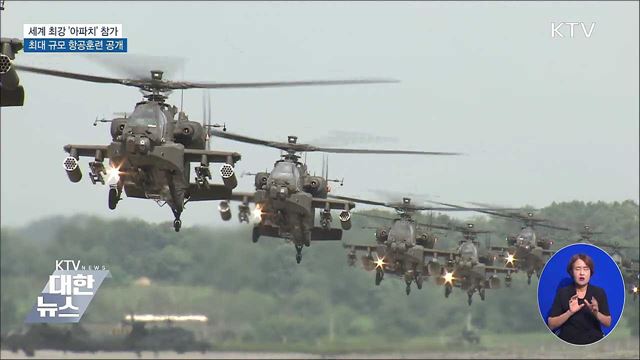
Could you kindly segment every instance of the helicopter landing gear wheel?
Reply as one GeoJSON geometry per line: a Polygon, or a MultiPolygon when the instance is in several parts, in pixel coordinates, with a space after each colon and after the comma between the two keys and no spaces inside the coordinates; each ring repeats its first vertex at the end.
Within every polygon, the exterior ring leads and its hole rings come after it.
{"type": "Polygon", "coordinates": [[[175,232],[179,232],[181,227],[182,222],[181,221],[180,219],[175,219],[173,223],[174,228],[175,232]]]}
{"type": "Polygon", "coordinates": [[[306,230],[304,240],[304,245],[305,247],[309,247],[310,246],[311,236],[311,232],[306,230]]]}
{"type": "Polygon", "coordinates": [[[116,209],[117,203],[119,202],[120,198],[120,197],[116,188],[114,187],[113,187],[109,189],[108,199],[108,203],[109,209],[113,210],[116,209]]]}
{"type": "Polygon", "coordinates": [[[450,284],[446,284],[445,287],[445,298],[448,298],[452,291],[452,285],[450,284]]]}
{"type": "Polygon", "coordinates": [[[382,281],[384,276],[384,272],[382,270],[378,269],[376,272],[375,285],[378,286],[380,285],[381,281],[382,281]]]}
{"type": "Polygon", "coordinates": [[[302,246],[298,245],[296,245],[296,262],[299,264],[301,262],[302,256],[301,252],[302,250],[302,246]]]}
{"type": "Polygon", "coordinates": [[[416,273],[415,279],[416,285],[418,289],[422,289],[423,279],[422,275],[420,273],[416,273]]]}
{"type": "Polygon", "coordinates": [[[260,230],[258,226],[256,226],[253,228],[252,235],[252,241],[253,243],[257,243],[260,236],[260,230]]]}

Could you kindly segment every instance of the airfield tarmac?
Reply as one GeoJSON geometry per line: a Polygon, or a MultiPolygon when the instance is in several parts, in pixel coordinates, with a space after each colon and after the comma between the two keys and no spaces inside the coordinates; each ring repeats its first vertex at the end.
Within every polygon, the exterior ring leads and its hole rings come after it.
{"type": "Polygon", "coordinates": [[[322,354],[283,352],[281,353],[275,352],[208,352],[204,353],[194,352],[179,354],[175,352],[165,351],[157,353],[146,351],[141,353],[139,358],[135,353],[129,352],[65,353],[61,351],[38,351],[34,357],[26,357],[23,352],[14,353],[4,350],[0,352],[0,359],[35,359],[39,358],[60,359],[83,359],[87,358],[102,359],[112,358],[123,359],[131,358],[136,359],[250,359],[258,358],[263,359],[330,359],[334,358],[349,359],[437,359],[458,359],[462,358],[471,359],[491,358],[506,359],[516,359],[533,358],[546,359],[550,358],[615,359],[638,359],[640,355],[637,349],[602,351],[588,351],[588,348],[577,348],[564,351],[541,351],[535,352],[529,351],[491,351],[439,352],[399,353],[373,354],[368,353],[322,354]]]}

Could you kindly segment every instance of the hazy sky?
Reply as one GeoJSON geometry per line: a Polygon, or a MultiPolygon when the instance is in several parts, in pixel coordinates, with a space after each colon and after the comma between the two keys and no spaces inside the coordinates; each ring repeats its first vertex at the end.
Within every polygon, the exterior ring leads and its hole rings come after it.
{"type": "MultiPolygon", "coordinates": [[[[398,141],[352,145],[435,151],[459,151],[467,154],[459,157],[412,157],[331,155],[331,177],[345,177],[345,185],[336,189],[336,194],[366,196],[376,189],[427,194],[445,201],[477,201],[513,206],[528,204],[541,208],[555,201],[639,200],[639,99],[638,2],[531,3],[450,3],[339,3],[87,2],[7,2],[1,20],[3,37],[21,37],[24,23],[121,23],[132,54],[179,56],[187,59],[185,70],[175,76],[191,81],[252,81],[387,77],[401,80],[399,84],[212,91],[214,121],[225,122],[231,132],[285,142],[287,134],[299,135],[299,143],[321,138],[336,130],[361,132],[394,138],[398,141]],[[587,39],[578,25],[572,39],[566,26],[563,39],[551,38],[551,22],[595,23],[591,37],[587,39]]],[[[62,168],[65,144],[105,144],[110,141],[109,126],[92,127],[93,119],[132,109],[141,96],[136,89],[20,73],[27,94],[25,107],[1,109],[1,225],[20,225],[51,214],[89,213],[113,217],[134,215],[152,221],[172,220],[171,211],[150,201],[124,198],[114,213],[107,208],[107,187],[90,184],[87,158],[82,158],[83,182],[70,184],[62,168]]],[[[118,75],[91,59],[92,55],[19,53],[17,63],[95,74],[118,75]]],[[[279,150],[214,139],[213,148],[240,152],[244,158],[237,165],[237,172],[268,169],[279,156],[279,150]]],[[[183,216],[184,225],[220,222],[216,202],[189,204],[183,216]]],[[[184,107],[192,120],[200,120],[202,91],[192,90],[184,93],[184,107]]],[[[320,172],[322,156],[308,155],[310,167],[320,172]]],[[[252,177],[241,178],[239,190],[251,190],[252,177]]],[[[174,92],[169,101],[179,106],[180,94],[174,92]]]]}

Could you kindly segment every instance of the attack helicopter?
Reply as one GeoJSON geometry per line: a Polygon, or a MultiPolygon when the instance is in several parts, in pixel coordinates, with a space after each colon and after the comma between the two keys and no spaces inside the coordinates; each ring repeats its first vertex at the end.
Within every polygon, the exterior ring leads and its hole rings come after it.
{"type": "Polygon", "coordinates": [[[497,274],[505,274],[505,287],[510,287],[512,279],[511,274],[517,272],[517,269],[493,265],[497,256],[487,252],[483,252],[477,241],[477,234],[490,232],[474,229],[474,224],[468,223],[465,227],[454,225],[450,226],[450,230],[461,232],[463,237],[457,248],[451,251],[445,251],[432,249],[426,250],[424,256],[430,273],[434,274],[441,273],[435,279],[437,284],[445,286],[445,297],[449,297],[454,287],[458,287],[467,292],[469,305],[471,305],[473,294],[477,291],[481,299],[485,301],[485,289],[500,288],[500,279],[497,274]],[[441,265],[440,258],[445,261],[441,265]]]}
{"type": "Polygon", "coordinates": [[[584,225],[583,229],[579,232],[581,242],[590,243],[592,242],[593,235],[599,235],[603,234],[603,232],[597,231],[593,231],[590,225],[586,224],[588,225],[584,225]]]}
{"type": "Polygon", "coordinates": [[[317,85],[340,85],[394,82],[393,80],[375,79],[300,81],[237,83],[211,83],[163,80],[163,71],[152,69],[150,78],[125,79],[90,75],[27,66],[13,65],[17,69],[27,72],[92,82],[124,85],[139,88],[143,94],[144,100],[138,102],[130,116],[100,121],[112,123],[110,129],[112,141],[109,145],[67,145],[63,148],[69,155],[62,163],[71,182],[80,182],[82,175],[78,161],[80,156],[93,157],[95,161],[89,162],[90,178],[93,184],[105,184],[104,175],[109,183],[108,207],[113,210],[122,198],[123,191],[129,197],[155,200],[160,206],[168,204],[174,215],[173,225],[176,232],[180,230],[182,223],[180,217],[186,202],[224,199],[228,198],[231,190],[238,185],[233,166],[242,156],[235,152],[212,151],[207,148],[211,129],[220,125],[202,124],[190,120],[184,112],[166,102],[168,94],[171,90],[252,88],[317,85]],[[223,185],[210,184],[211,172],[208,165],[212,163],[223,163],[220,169],[223,185]],[[190,183],[190,168],[192,161],[201,163],[195,169],[195,183],[190,183]],[[109,158],[109,169],[105,168],[103,160],[109,158]]]}
{"type": "Polygon", "coordinates": [[[632,268],[634,260],[632,260],[628,254],[628,250],[634,250],[638,251],[638,247],[629,246],[623,245],[616,241],[614,242],[609,242],[602,240],[594,240],[592,235],[600,235],[605,233],[598,231],[593,231],[590,225],[585,225],[580,233],[580,241],[586,243],[607,249],[609,254],[611,257],[621,270],[624,268],[632,268]]]}
{"type": "Polygon", "coordinates": [[[349,251],[347,257],[349,265],[355,266],[357,251],[367,252],[362,258],[363,267],[368,271],[376,270],[375,284],[379,285],[383,279],[385,274],[391,274],[402,277],[406,285],[406,294],[410,294],[412,282],[415,282],[417,288],[422,289],[423,276],[437,275],[439,272],[433,273],[429,265],[425,263],[425,253],[430,254],[437,241],[437,237],[432,233],[431,229],[451,230],[450,226],[432,224],[422,224],[413,219],[414,213],[422,211],[471,211],[467,209],[463,210],[449,207],[435,207],[412,204],[410,197],[403,197],[401,202],[382,202],[343,196],[328,196],[331,198],[365,204],[388,207],[396,210],[398,217],[394,219],[381,216],[363,213],[357,215],[390,221],[393,225],[379,228],[375,231],[376,245],[350,244],[342,244],[349,251]],[[376,259],[372,256],[375,252],[376,259]]]}
{"type": "MultiPolygon", "coordinates": [[[[342,231],[351,229],[351,210],[356,206],[352,201],[328,198],[329,189],[328,182],[337,180],[328,180],[328,173],[321,176],[314,176],[309,173],[306,163],[300,162],[299,152],[347,153],[354,154],[455,155],[458,153],[393,150],[355,149],[322,147],[298,143],[296,136],[288,136],[287,142],[270,141],[214,130],[211,135],[241,142],[275,148],[284,152],[281,159],[275,162],[272,172],[258,172],[255,176],[255,192],[233,192],[228,200],[241,201],[240,210],[240,220],[248,223],[249,203],[257,204],[255,213],[260,222],[253,227],[252,241],[257,242],[260,236],[280,237],[292,241],[296,249],[296,262],[300,263],[302,257],[301,253],[303,246],[310,246],[310,242],[316,240],[342,240],[342,231]],[[331,228],[332,218],[331,210],[341,210],[339,218],[342,229],[331,228]],[[315,209],[320,209],[320,226],[315,226],[315,209]]],[[[229,201],[221,201],[219,208],[223,220],[229,220],[231,216],[229,201]]]]}
{"type": "MultiPolygon", "coordinates": [[[[523,226],[518,234],[506,236],[507,247],[499,246],[492,246],[490,250],[502,252],[505,259],[505,266],[514,267],[527,273],[528,283],[531,284],[531,278],[534,272],[539,279],[542,270],[547,260],[555,251],[550,250],[554,240],[540,237],[536,234],[535,226],[568,231],[570,229],[552,224],[549,220],[537,217],[530,211],[525,214],[518,212],[514,212],[498,211],[487,208],[488,209],[475,209],[474,211],[494,216],[511,219],[522,222],[523,226]]],[[[433,201],[431,202],[450,207],[465,209],[462,206],[433,201]]],[[[485,204],[471,203],[476,205],[485,206],[485,204]]]]}
{"type": "Polygon", "coordinates": [[[631,296],[636,300],[638,296],[638,289],[640,277],[640,271],[639,260],[630,259],[629,250],[635,250],[635,253],[638,253],[638,247],[620,245],[617,241],[613,243],[601,240],[594,240],[593,235],[603,235],[605,232],[598,231],[594,231],[590,225],[586,224],[579,232],[580,238],[576,240],[568,240],[571,242],[580,242],[590,244],[605,249],[614,261],[620,270],[623,277],[626,289],[631,296]]]}

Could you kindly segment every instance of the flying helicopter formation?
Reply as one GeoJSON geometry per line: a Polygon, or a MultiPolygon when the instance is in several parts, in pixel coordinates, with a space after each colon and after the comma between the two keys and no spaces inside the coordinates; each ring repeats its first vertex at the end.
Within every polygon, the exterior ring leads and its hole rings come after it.
{"type": "MultiPolygon", "coordinates": [[[[255,192],[251,193],[240,192],[231,194],[229,200],[241,201],[240,218],[241,222],[248,222],[248,204],[252,201],[256,206],[259,223],[254,226],[252,240],[256,243],[261,235],[286,238],[294,243],[296,250],[296,261],[300,264],[302,246],[310,246],[310,242],[316,240],[342,240],[342,231],[351,229],[351,211],[356,205],[349,199],[332,197],[328,199],[329,187],[328,168],[323,169],[323,176],[314,176],[310,174],[305,163],[300,162],[299,152],[316,152],[350,154],[434,155],[456,155],[456,153],[396,150],[353,149],[321,147],[297,143],[297,136],[289,136],[286,142],[268,141],[220,131],[212,131],[210,135],[232,140],[275,148],[286,152],[274,164],[273,170],[269,173],[261,172],[255,174],[255,192]],[[339,218],[342,229],[331,228],[332,217],[331,210],[340,210],[339,218]],[[320,226],[315,226],[315,209],[320,209],[320,226]]],[[[220,203],[220,212],[223,219],[227,220],[231,217],[230,208],[226,200],[220,203]]]]}
{"type": "Polygon", "coordinates": [[[126,79],[89,75],[71,72],[25,66],[14,64],[13,68],[26,72],[98,83],[116,84],[140,88],[144,99],[136,104],[130,116],[101,121],[110,123],[111,144],[105,145],[65,145],[64,150],[69,154],[62,163],[70,181],[77,183],[83,178],[78,161],[80,156],[95,158],[89,165],[90,170],[89,177],[93,184],[105,184],[105,178],[109,182],[108,207],[113,210],[122,199],[123,192],[129,197],[155,200],[161,206],[168,204],[174,216],[173,226],[176,232],[180,230],[182,223],[180,217],[187,201],[219,200],[229,198],[230,191],[238,185],[233,166],[241,159],[240,153],[210,150],[208,143],[212,128],[221,126],[190,121],[184,112],[166,102],[168,93],[172,90],[254,88],[293,86],[336,85],[380,83],[394,82],[383,79],[326,80],[236,83],[218,83],[171,81],[163,80],[163,70],[150,70],[150,78],[126,79]],[[210,163],[222,163],[220,171],[223,184],[208,184],[211,177],[210,163]],[[193,162],[200,164],[195,169],[195,183],[190,182],[190,167],[193,162]],[[104,158],[109,158],[109,168],[104,165],[104,158]]]}
{"type": "Polygon", "coordinates": [[[89,178],[93,184],[108,185],[107,206],[114,211],[123,196],[153,200],[161,206],[168,205],[174,217],[173,226],[176,232],[181,231],[181,215],[189,201],[219,201],[218,210],[224,221],[232,219],[231,201],[238,202],[238,218],[241,223],[253,223],[252,240],[255,244],[261,237],[282,238],[294,243],[296,263],[301,263],[303,247],[308,247],[314,241],[342,241],[344,231],[351,230],[353,210],[357,203],[394,208],[398,214],[398,218],[383,218],[393,225],[377,228],[374,245],[346,244],[349,265],[355,265],[358,250],[367,254],[362,258],[365,269],[375,271],[375,284],[379,285],[387,273],[405,280],[407,296],[411,291],[411,285],[422,288],[424,277],[433,277],[436,283],[444,286],[446,298],[456,286],[467,292],[469,305],[475,292],[485,300],[485,290],[499,287],[499,274],[505,275],[505,285],[509,288],[512,273],[525,271],[529,284],[534,273],[539,277],[546,261],[552,253],[553,240],[537,235],[537,227],[568,230],[520,209],[510,209],[474,203],[478,208],[431,201],[439,206],[415,205],[408,196],[400,202],[384,202],[330,195],[330,183],[339,181],[328,177],[328,166],[323,165],[323,175],[311,174],[301,154],[312,152],[362,155],[453,156],[461,153],[445,152],[329,147],[300,143],[295,135],[287,136],[286,142],[267,140],[226,131],[226,125],[212,124],[210,115],[204,109],[201,122],[191,120],[182,109],[168,103],[168,95],[172,90],[255,88],[294,86],[378,84],[398,82],[390,79],[357,79],[221,83],[164,80],[162,70],[150,70],[150,76],[123,78],[99,76],[12,64],[13,70],[104,84],[115,84],[139,88],[144,98],[136,103],[131,113],[112,119],[102,119],[95,122],[110,123],[111,143],[95,145],[69,144],[62,147],[68,155],[62,163],[70,181],[76,183],[82,180],[79,157],[94,157],[89,164],[89,178]],[[412,216],[420,211],[472,211],[523,223],[520,232],[506,237],[507,245],[481,248],[475,238],[480,232],[470,224],[465,227],[450,225],[418,223],[412,216]],[[235,166],[242,156],[239,152],[211,150],[210,141],[214,137],[281,150],[281,157],[273,163],[271,171],[256,172],[253,191],[236,191],[237,182],[235,166]],[[432,229],[461,232],[464,238],[454,249],[435,249],[437,239],[432,229]],[[211,162],[222,164],[219,171],[222,184],[212,184],[211,162]],[[340,229],[332,226],[334,209],[339,212],[340,229]],[[494,264],[499,257],[505,260],[503,264],[494,264]],[[195,163],[193,176],[190,168],[195,163]]]}
{"type": "MultiPolygon", "coordinates": [[[[534,273],[539,278],[547,260],[554,252],[550,249],[553,244],[553,240],[539,236],[535,228],[540,227],[569,231],[570,229],[560,226],[554,224],[549,220],[534,216],[534,212],[528,211],[524,214],[521,212],[503,211],[486,208],[488,209],[475,209],[475,211],[497,217],[505,218],[522,223],[521,230],[516,234],[511,234],[506,237],[507,246],[493,246],[490,250],[501,252],[506,260],[506,265],[517,268],[518,270],[526,272],[528,284],[531,284],[531,278],[534,273]]],[[[435,203],[460,209],[470,209],[465,207],[457,205],[438,202],[434,201],[435,203]]],[[[474,205],[486,205],[482,204],[474,203],[474,205]]]]}
{"type": "Polygon", "coordinates": [[[375,285],[380,285],[386,272],[402,278],[406,284],[406,293],[410,294],[412,282],[415,282],[417,288],[422,289],[423,276],[439,276],[444,269],[439,266],[438,256],[455,257],[453,252],[443,252],[433,249],[438,239],[432,233],[431,229],[451,230],[449,226],[419,223],[412,217],[416,212],[425,211],[469,211],[465,209],[459,209],[448,207],[436,207],[412,204],[410,197],[403,197],[401,202],[384,202],[340,196],[331,196],[334,198],[354,202],[394,208],[399,217],[394,219],[362,213],[361,216],[372,217],[393,222],[391,226],[377,228],[375,234],[377,245],[353,244],[342,245],[349,250],[348,261],[351,266],[355,265],[358,250],[367,253],[362,258],[363,267],[369,270],[376,269],[375,285]],[[376,259],[372,258],[375,253],[376,259]]]}
{"type": "Polygon", "coordinates": [[[485,288],[499,288],[500,282],[497,274],[506,274],[505,282],[509,285],[511,281],[511,274],[517,270],[503,266],[492,266],[497,255],[480,252],[476,238],[478,234],[487,233],[487,231],[476,230],[471,223],[464,227],[451,224],[446,225],[418,223],[412,215],[420,211],[477,211],[486,209],[446,207],[436,207],[412,204],[410,197],[403,197],[401,202],[383,202],[339,196],[333,196],[337,199],[394,208],[400,217],[395,219],[362,213],[360,215],[394,222],[391,226],[377,228],[375,235],[377,245],[347,244],[342,245],[349,250],[347,257],[349,265],[355,266],[358,250],[367,254],[361,257],[364,270],[375,271],[375,284],[379,286],[385,275],[389,273],[405,280],[407,296],[411,291],[411,285],[414,281],[417,288],[421,290],[424,277],[429,276],[435,278],[436,283],[445,287],[445,297],[449,297],[454,286],[467,291],[469,305],[471,305],[473,294],[477,291],[483,301],[485,297],[485,288]],[[463,233],[463,239],[456,248],[450,250],[436,249],[437,237],[432,234],[431,229],[449,230],[463,233]]]}

